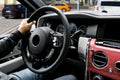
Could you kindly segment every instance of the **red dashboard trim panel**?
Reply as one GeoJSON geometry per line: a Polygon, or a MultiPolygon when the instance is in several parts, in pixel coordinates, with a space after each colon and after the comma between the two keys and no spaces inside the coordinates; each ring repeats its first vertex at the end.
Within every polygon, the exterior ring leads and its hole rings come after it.
{"type": "Polygon", "coordinates": [[[96,43],[96,39],[91,39],[89,47],[88,57],[89,55],[88,60],[88,72],[94,72],[94,73],[102,75],[107,77],[110,78],[117,80],[120,80],[120,71],[116,69],[115,64],[116,61],[120,61],[120,49],[118,49],[102,46],[94,44],[96,43]],[[93,63],[92,62],[92,55],[95,54],[93,53],[97,51],[101,51],[105,53],[106,53],[107,57],[108,57],[108,61],[107,65],[101,68],[99,68],[95,67],[93,63]],[[111,70],[113,71],[110,71],[111,70]]]}

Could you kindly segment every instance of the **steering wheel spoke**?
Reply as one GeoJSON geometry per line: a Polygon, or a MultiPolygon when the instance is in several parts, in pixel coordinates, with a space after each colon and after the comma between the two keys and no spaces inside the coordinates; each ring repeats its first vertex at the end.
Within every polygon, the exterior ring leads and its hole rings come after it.
{"type": "Polygon", "coordinates": [[[52,31],[51,30],[50,34],[55,37],[63,37],[63,34],[58,32],[52,31]]]}
{"type": "Polygon", "coordinates": [[[36,69],[40,69],[41,68],[43,63],[39,62],[36,62],[36,61],[32,63],[32,67],[36,69]]]}
{"type": "Polygon", "coordinates": [[[52,44],[54,48],[58,48],[62,47],[64,38],[63,34],[62,34],[58,32],[52,32],[54,31],[50,32],[51,36],[51,38],[52,44]]]}

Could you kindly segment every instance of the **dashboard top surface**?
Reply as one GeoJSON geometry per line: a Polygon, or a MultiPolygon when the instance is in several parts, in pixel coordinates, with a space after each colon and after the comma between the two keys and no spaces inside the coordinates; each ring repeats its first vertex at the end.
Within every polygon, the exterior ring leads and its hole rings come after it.
{"type": "MultiPolygon", "coordinates": [[[[75,16],[73,17],[77,16],[79,18],[92,18],[105,19],[109,18],[107,19],[111,18],[115,19],[113,18],[118,19],[120,18],[120,14],[115,13],[117,14],[113,13],[115,14],[111,13],[105,13],[101,12],[89,11],[85,10],[87,11],[77,11],[65,12],[64,14],[69,17],[71,16],[71,17],[75,16]]],[[[53,17],[57,15],[55,14],[49,14],[42,17],[51,17],[49,16],[53,17]]]]}

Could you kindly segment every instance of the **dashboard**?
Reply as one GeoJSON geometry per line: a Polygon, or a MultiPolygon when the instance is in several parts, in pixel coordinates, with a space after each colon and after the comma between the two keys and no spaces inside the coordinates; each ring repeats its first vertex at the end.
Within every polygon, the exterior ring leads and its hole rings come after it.
{"type": "MultiPolygon", "coordinates": [[[[60,22],[59,21],[61,20],[57,19],[52,19],[54,20],[45,20],[42,25],[43,26],[48,26],[52,28],[56,31],[62,33],[64,32],[64,25],[60,22]],[[55,23],[54,24],[54,22],[55,22],[55,23]]],[[[79,30],[83,30],[84,33],[86,33],[87,27],[88,25],[83,23],[82,25],[82,23],[80,24],[79,25],[77,21],[70,21],[69,24],[70,24],[69,28],[71,35],[75,33],[75,32],[79,30]]]]}
{"type": "MultiPolygon", "coordinates": [[[[83,18],[80,19],[80,18],[73,17],[77,15],[73,15],[71,19],[71,16],[67,15],[69,16],[67,17],[69,22],[69,28],[71,37],[76,34],[77,34],[81,33],[83,37],[84,36],[85,36],[87,32],[87,28],[91,26],[97,26],[97,21],[93,19],[93,20],[92,22],[90,18],[87,19],[87,20],[83,18]]],[[[61,20],[59,19],[61,18],[55,17],[55,15],[51,17],[46,16],[40,19],[41,20],[37,22],[39,22],[38,25],[39,26],[43,26],[52,28],[54,31],[59,32],[63,34],[64,32],[64,26],[61,20]]]]}
{"type": "MultiPolygon", "coordinates": [[[[101,14],[97,14],[93,12],[78,12],[74,13],[70,12],[72,13],[67,13],[65,14],[68,20],[70,25],[69,28],[71,35],[71,46],[74,46],[76,49],[76,53],[73,53],[79,55],[78,57],[81,59],[86,67],[84,69],[85,71],[84,76],[88,78],[86,79],[89,80],[118,80],[120,79],[119,75],[120,75],[119,69],[120,71],[120,34],[119,30],[120,16],[118,15],[111,15],[101,14]],[[87,76],[86,75],[87,73],[87,76]]],[[[58,16],[54,14],[52,15],[46,15],[41,18],[39,22],[39,26],[51,27],[54,31],[64,34],[64,26],[62,23],[62,22],[58,16]]],[[[67,53],[70,54],[70,53],[71,52],[67,53]]],[[[82,64],[81,66],[83,66],[82,64]]]]}
{"type": "MultiPolygon", "coordinates": [[[[82,12],[78,11],[73,13],[71,12],[65,13],[70,25],[69,26],[70,36],[71,42],[68,53],[69,57],[68,55],[67,57],[71,58],[80,63],[80,66],[78,66],[84,70],[84,71],[81,73],[85,75],[81,76],[77,76],[87,78],[86,80],[119,80],[120,78],[120,36],[119,25],[120,27],[120,16],[118,15],[99,14],[95,12],[82,12]]],[[[53,31],[58,32],[62,34],[64,34],[64,26],[60,18],[55,14],[49,14],[42,16],[39,20],[38,18],[37,25],[39,27],[41,26],[46,27],[50,27],[53,31]]],[[[9,55],[8,55],[0,60],[2,66],[3,63],[14,60],[16,66],[17,65],[16,61],[22,64],[18,64],[23,66],[23,62],[20,53],[17,54],[9,55]]],[[[2,67],[0,67],[1,71],[4,70],[4,67],[7,66],[7,68],[11,65],[5,65],[2,67]]],[[[5,72],[7,73],[8,71],[6,70],[5,72]]],[[[80,72],[81,72],[81,71],[77,71],[80,72]]]]}

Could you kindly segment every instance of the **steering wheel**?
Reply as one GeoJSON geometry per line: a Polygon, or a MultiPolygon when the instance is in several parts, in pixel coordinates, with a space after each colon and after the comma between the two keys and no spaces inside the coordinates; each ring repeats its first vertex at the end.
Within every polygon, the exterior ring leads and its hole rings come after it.
{"type": "Polygon", "coordinates": [[[40,27],[36,26],[36,28],[31,32],[28,33],[30,34],[25,35],[23,39],[22,40],[22,56],[24,61],[28,68],[34,72],[39,73],[43,73],[47,72],[47,73],[52,71],[57,68],[64,59],[66,54],[67,54],[68,49],[70,42],[70,33],[68,27],[69,27],[69,23],[66,17],[61,11],[56,8],[52,6],[46,6],[42,7],[38,9],[29,17],[28,22],[35,20],[36,20],[36,21],[48,11],[57,13],[56,17],[58,15],[62,22],[64,26],[64,33],[62,34],[56,31],[55,31],[50,27],[43,27],[45,26],[40,27]]]}

